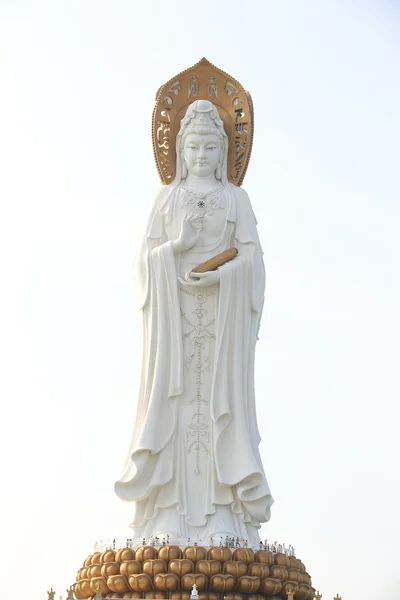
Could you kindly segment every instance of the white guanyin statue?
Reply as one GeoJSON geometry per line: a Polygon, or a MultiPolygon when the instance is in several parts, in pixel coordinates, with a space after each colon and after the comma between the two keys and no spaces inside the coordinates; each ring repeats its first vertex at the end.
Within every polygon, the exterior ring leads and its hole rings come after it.
{"type": "Polygon", "coordinates": [[[161,190],[152,208],[135,264],[135,276],[143,321],[143,355],[141,383],[134,433],[124,472],[114,489],[121,499],[135,502],[134,540],[168,537],[172,544],[187,538],[206,544],[227,536],[247,540],[250,546],[259,545],[259,525],[269,519],[272,500],[258,449],[260,438],[256,420],[254,388],[254,353],[263,305],[265,280],[262,253],[253,212],[248,196],[243,189],[227,182],[228,139],[216,108],[209,100],[197,100],[188,106],[176,139],[176,173],[174,181],[161,190]],[[235,259],[210,272],[191,274],[194,267],[232,247],[239,251],[235,259]]]}

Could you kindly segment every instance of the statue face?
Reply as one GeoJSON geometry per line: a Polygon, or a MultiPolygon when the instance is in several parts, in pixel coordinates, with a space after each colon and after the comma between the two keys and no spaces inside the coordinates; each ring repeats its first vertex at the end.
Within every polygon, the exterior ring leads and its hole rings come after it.
{"type": "Polygon", "coordinates": [[[185,139],[184,150],[184,160],[189,173],[198,177],[206,177],[212,175],[215,171],[220,159],[221,147],[221,143],[219,137],[214,134],[199,135],[201,134],[190,133],[185,139]]]}

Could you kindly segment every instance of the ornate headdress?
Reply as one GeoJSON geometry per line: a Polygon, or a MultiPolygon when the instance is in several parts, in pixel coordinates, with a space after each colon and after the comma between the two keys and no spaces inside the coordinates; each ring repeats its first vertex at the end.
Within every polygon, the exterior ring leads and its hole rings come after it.
{"type": "Polygon", "coordinates": [[[176,151],[179,147],[182,136],[182,128],[193,129],[217,129],[224,137],[224,149],[226,157],[226,169],[227,181],[236,185],[241,185],[245,175],[250,157],[253,137],[253,108],[250,94],[232,77],[219,69],[204,58],[197,64],[172,78],[159,89],[153,114],[153,147],[157,166],[162,184],[169,184],[179,177],[176,151]]]}
{"type": "Polygon", "coordinates": [[[216,128],[215,122],[211,117],[210,113],[210,109],[207,105],[207,108],[202,108],[201,104],[207,101],[197,101],[195,104],[197,105],[195,109],[195,114],[190,123],[190,128],[195,130],[197,129],[216,128]]]}

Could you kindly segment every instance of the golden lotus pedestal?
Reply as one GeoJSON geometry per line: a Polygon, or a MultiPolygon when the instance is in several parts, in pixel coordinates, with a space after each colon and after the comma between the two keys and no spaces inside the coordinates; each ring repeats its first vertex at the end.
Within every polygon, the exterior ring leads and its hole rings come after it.
{"type": "Polygon", "coordinates": [[[212,547],[208,549],[201,546],[189,546],[183,549],[178,546],[165,545],[158,548],[151,546],[143,546],[136,549],[126,548],[96,552],[88,556],[77,573],[76,582],[73,586],[75,595],[78,600],[98,598],[118,598],[189,600],[192,588],[195,584],[199,592],[199,600],[279,600],[288,598],[288,591],[293,590],[296,600],[314,600],[315,591],[311,584],[311,579],[302,561],[293,556],[262,550],[255,552],[248,548],[212,547]]]}

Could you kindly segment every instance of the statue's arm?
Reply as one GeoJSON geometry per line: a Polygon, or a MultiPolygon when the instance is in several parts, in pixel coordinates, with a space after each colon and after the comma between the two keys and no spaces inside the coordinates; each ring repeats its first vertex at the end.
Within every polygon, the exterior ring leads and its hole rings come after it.
{"type": "Polygon", "coordinates": [[[195,222],[196,215],[187,215],[182,222],[180,233],[177,239],[170,240],[166,228],[166,220],[167,216],[163,209],[165,202],[171,202],[170,191],[170,187],[162,188],[155,201],[147,223],[146,230],[134,262],[134,275],[135,283],[139,299],[139,306],[142,310],[148,305],[150,298],[151,280],[152,274],[151,261],[157,260],[160,251],[162,254],[162,260],[165,266],[169,265],[169,268],[175,268],[175,264],[174,255],[183,251],[190,249],[195,243],[198,237],[200,230],[195,222]]]}
{"type": "Polygon", "coordinates": [[[264,299],[265,279],[265,272],[263,260],[263,254],[257,230],[257,224],[248,195],[243,189],[232,186],[231,190],[236,207],[235,213],[235,225],[233,234],[234,244],[238,250],[237,256],[214,271],[209,271],[201,273],[197,272],[193,274],[196,279],[190,284],[194,286],[201,287],[212,285],[219,282],[222,271],[240,268],[242,263],[246,263],[250,271],[251,283],[251,301],[253,310],[261,314],[264,299]]]}

